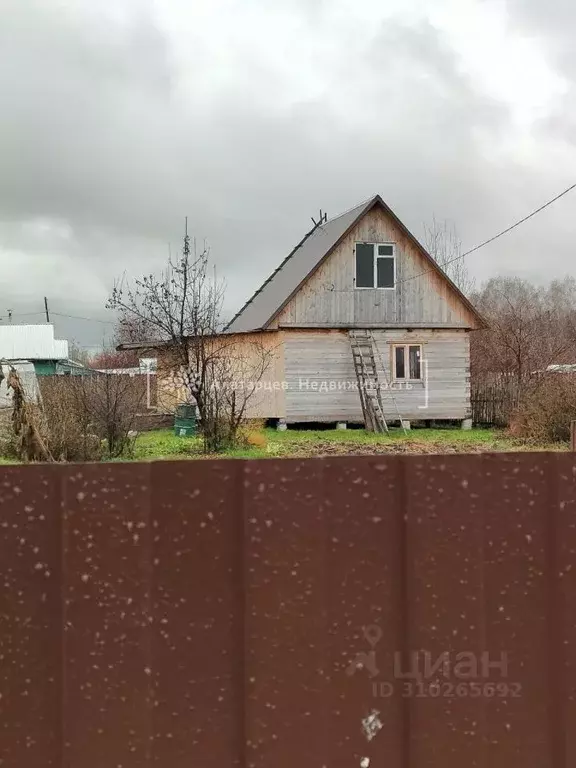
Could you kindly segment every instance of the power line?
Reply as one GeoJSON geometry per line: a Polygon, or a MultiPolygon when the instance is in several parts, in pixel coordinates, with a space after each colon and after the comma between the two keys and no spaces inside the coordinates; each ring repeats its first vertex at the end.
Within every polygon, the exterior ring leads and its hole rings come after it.
{"type": "MultiPolygon", "coordinates": [[[[443,269],[450,264],[466,257],[503,236],[527,221],[551,205],[576,188],[576,183],[575,183],[553,198],[523,218],[494,236],[488,239],[466,252],[445,262],[439,266],[443,269]]],[[[397,282],[399,284],[412,280],[432,272],[434,270],[426,270],[426,271],[404,279],[397,282]]]]}
{"type": "Polygon", "coordinates": [[[33,316],[44,315],[44,312],[33,312],[31,313],[11,313],[12,318],[13,317],[26,317],[33,316]]]}
{"type": "MultiPolygon", "coordinates": [[[[82,320],[89,322],[96,322],[98,323],[116,325],[115,321],[84,317],[55,312],[50,309],[50,315],[64,318],[82,320]]],[[[25,313],[14,313],[10,312],[10,318],[23,317],[30,317],[42,315],[45,316],[46,312],[44,309],[44,311],[25,313]]],[[[0,321],[6,318],[0,317],[0,321]]]]}
{"type": "Polygon", "coordinates": [[[116,321],[98,319],[96,318],[89,318],[78,316],[60,313],[51,311],[52,315],[65,318],[82,320],[90,322],[96,322],[106,324],[110,324],[115,325],[116,321]]]}

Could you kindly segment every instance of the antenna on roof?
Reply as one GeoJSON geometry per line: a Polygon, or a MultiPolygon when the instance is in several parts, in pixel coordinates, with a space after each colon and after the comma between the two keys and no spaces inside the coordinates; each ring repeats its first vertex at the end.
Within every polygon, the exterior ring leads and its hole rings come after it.
{"type": "Polygon", "coordinates": [[[311,219],[316,227],[318,227],[327,222],[327,214],[322,211],[322,209],[320,209],[318,223],[312,216],[311,219]]]}

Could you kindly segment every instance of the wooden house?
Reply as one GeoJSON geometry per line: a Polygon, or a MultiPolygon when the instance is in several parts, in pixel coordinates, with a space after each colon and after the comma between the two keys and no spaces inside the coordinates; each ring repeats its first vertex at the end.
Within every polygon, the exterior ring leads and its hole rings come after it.
{"type": "MultiPolygon", "coordinates": [[[[379,431],[390,421],[465,420],[470,419],[470,356],[469,333],[483,324],[478,312],[380,197],[376,196],[331,220],[322,219],[303,239],[227,325],[225,334],[236,336],[239,345],[249,345],[258,339],[273,351],[273,363],[266,372],[258,398],[249,405],[249,417],[275,419],[282,423],[325,422],[363,423],[379,431]]],[[[159,380],[159,398],[163,387],[159,380]]]]}

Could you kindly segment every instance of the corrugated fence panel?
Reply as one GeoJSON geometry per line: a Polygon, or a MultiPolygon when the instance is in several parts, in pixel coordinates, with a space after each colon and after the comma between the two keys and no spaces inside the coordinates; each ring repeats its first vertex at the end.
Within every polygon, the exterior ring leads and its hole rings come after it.
{"type": "Polygon", "coordinates": [[[485,645],[493,658],[505,653],[507,660],[507,673],[501,682],[510,686],[511,696],[485,697],[488,764],[497,768],[518,768],[529,766],[553,767],[550,726],[550,665],[553,661],[554,650],[550,643],[550,612],[548,579],[553,579],[549,554],[550,543],[549,534],[555,515],[555,501],[549,492],[557,480],[548,473],[552,471],[547,456],[512,455],[483,458],[485,484],[490,491],[484,507],[484,529],[485,605],[479,615],[485,623],[486,631],[485,645]]]}
{"type": "Polygon", "coordinates": [[[326,526],[324,598],[327,616],[326,681],[325,698],[329,717],[324,742],[324,764],[336,768],[361,765],[361,760],[369,760],[372,766],[384,765],[388,768],[402,768],[408,734],[406,703],[394,688],[394,656],[403,649],[406,613],[402,542],[405,523],[403,519],[403,463],[395,457],[380,456],[372,458],[337,458],[325,461],[323,491],[326,526]]]}
{"type": "Polygon", "coordinates": [[[456,768],[464,765],[476,768],[485,767],[483,698],[477,697],[475,692],[486,682],[476,668],[486,646],[481,615],[484,610],[482,546],[483,508],[478,502],[485,481],[477,461],[474,471],[466,457],[422,457],[405,464],[407,534],[406,547],[408,627],[408,653],[403,660],[396,683],[409,703],[411,736],[408,756],[410,768],[456,768]]]}
{"type": "Polygon", "coordinates": [[[150,755],[151,650],[150,645],[150,532],[149,527],[150,465],[89,464],[71,467],[63,473],[63,555],[62,594],[64,603],[63,656],[65,660],[64,719],[65,765],[84,768],[121,765],[126,768],[146,765],[150,755]]]}
{"type": "Polygon", "coordinates": [[[555,501],[554,530],[551,537],[556,553],[553,572],[555,578],[550,580],[551,630],[553,641],[552,696],[550,717],[552,721],[553,733],[554,767],[576,765],[576,730],[572,725],[576,720],[576,632],[576,463],[573,455],[558,455],[553,458],[554,471],[550,476],[550,492],[555,501]]]}
{"type": "Polygon", "coordinates": [[[325,534],[322,463],[270,461],[245,464],[244,497],[245,529],[245,602],[246,766],[252,768],[322,765],[325,744],[327,711],[325,693],[326,680],[325,659],[326,630],[325,591],[325,534]]]}
{"type": "Polygon", "coordinates": [[[152,546],[153,580],[151,640],[153,700],[153,764],[173,768],[243,766],[244,723],[243,718],[244,696],[244,585],[243,574],[242,463],[229,462],[202,462],[158,463],[153,465],[152,546]]]}
{"type": "Polygon", "coordinates": [[[3,467],[0,478],[0,765],[4,768],[59,768],[62,764],[62,714],[60,705],[63,680],[61,645],[62,621],[60,584],[61,540],[59,474],[55,467],[3,467]]]}
{"type": "Polygon", "coordinates": [[[568,768],[576,760],[576,651],[576,456],[510,454],[489,456],[371,457],[295,461],[154,463],[2,468],[0,478],[0,765],[4,768],[150,768],[154,766],[346,768],[350,766],[400,768],[568,768]]]}

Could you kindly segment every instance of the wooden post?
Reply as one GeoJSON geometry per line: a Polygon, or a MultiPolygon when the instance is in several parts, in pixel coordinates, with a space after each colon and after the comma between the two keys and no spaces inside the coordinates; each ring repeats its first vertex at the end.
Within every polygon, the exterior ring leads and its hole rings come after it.
{"type": "Polygon", "coordinates": [[[571,451],[576,452],[576,421],[571,421],[571,428],[570,432],[571,436],[571,451]]]}

